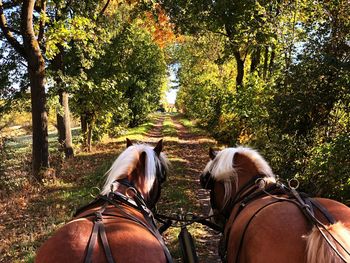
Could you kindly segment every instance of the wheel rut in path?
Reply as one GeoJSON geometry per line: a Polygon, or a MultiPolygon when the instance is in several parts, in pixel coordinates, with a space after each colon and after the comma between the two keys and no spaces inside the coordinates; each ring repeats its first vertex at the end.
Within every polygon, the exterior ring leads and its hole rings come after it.
{"type": "MultiPolygon", "coordinates": [[[[189,179],[194,182],[191,187],[199,207],[199,211],[204,215],[208,215],[210,208],[209,194],[207,190],[201,189],[199,180],[199,176],[209,159],[208,153],[210,145],[215,147],[216,141],[208,138],[201,135],[197,135],[192,133],[178,121],[176,117],[172,116],[171,119],[176,127],[178,139],[177,154],[182,159],[187,160],[184,164],[184,176],[191,178],[189,179]]],[[[205,231],[201,237],[196,236],[197,251],[199,259],[199,262],[221,262],[220,258],[218,255],[218,244],[220,237],[218,233],[204,226],[205,231]]]]}
{"type": "MultiPolygon", "coordinates": [[[[161,209],[162,213],[173,215],[182,208],[187,206],[189,212],[193,212],[204,215],[208,215],[210,209],[209,192],[200,188],[199,176],[208,161],[208,151],[210,146],[215,146],[216,141],[201,135],[198,135],[191,132],[178,121],[176,116],[162,115],[157,116],[154,126],[143,138],[143,142],[155,145],[160,139],[164,139],[164,150],[171,162],[171,166],[168,177],[168,182],[160,199],[160,207],[162,207],[164,202],[169,209],[161,209]],[[169,200],[166,193],[172,192],[176,192],[176,188],[175,184],[180,184],[184,192],[191,192],[191,204],[181,204],[182,200],[169,200]],[[172,124],[176,134],[170,135],[164,132],[164,121],[173,123],[172,124]]],[[[218,244],[220,235],[207,227],[198,225],[201,230],[194,237],[196,241],[196,250],[200,263],[212,263],[221,262],[218,253],[218,244]]],[[[177,234],[170,234],[167,230],[164,235],[165,240],[168,246],[173,247],[178,245],[177,234]]],[[[173,256],[176,262],[182,262],[180,255],[175,252],[173,256]]],[[[197,229],[197,225],[193,226],[197,229]]]]}
{"type": "Polygon", "coordinates": [[[158,117],[155,124],[154,124],[152,129],[147,133],[145,137],[146,139],[145,143],[155,143],[159,140],[162,139],[162,132],[163,124],[165,117],[166,116],[162,115],[158,117]]]}

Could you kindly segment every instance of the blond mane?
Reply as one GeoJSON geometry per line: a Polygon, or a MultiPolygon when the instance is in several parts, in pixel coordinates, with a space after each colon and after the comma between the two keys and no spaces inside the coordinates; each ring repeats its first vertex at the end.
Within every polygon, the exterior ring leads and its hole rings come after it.
{"type": "Polygon", "coordinates": [[[106,174],[107,177],[105,183],[101,192],[102,195],[108,194],[111,188],[111,185],[116,183],[115,181],[119,179],[125,178],[135,167],[139,159],[141,153],[144,152],[146,153],[145,167],[145,186],[134,185],[138,188],[144,188],[148,192],[150,191],[153,185],[156,178],[156,173],[158,168],[162,166],[166,169],[168,169],[168,161],[165,154],[161,153],[159,158],[151,146],[146,144],[134,144],[130,146],[123,151],[114,162],[111,167],[106,174]]]}
{"type": "Polygon", "coordinates": [[[275,182],[275,177],[270,166],[258,152],[250,148],[246,147],[239,147],[235,148],[227,148],[222,150],[218,152],[214,160],[211,160],[206,166],[203,173],[210,172],[212,176],[215,180],[224,182],[225,193],[224,200],[225,205],[230,198],[232,193],[232,181],[234,181],[236,185],[236,189],[237,191],[239,181],[238,174],[238,169],[235,168],[233,162],[235,154],[238,153],[242,154],[249,158],[256,167],[259,174],[263,175],[266,180],[270,182],[275,182]]]}

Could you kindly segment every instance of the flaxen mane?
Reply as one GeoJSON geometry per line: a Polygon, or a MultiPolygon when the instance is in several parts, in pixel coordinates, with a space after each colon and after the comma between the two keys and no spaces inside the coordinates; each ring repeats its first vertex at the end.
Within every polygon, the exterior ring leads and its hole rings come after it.
{"type": "MultiPolygon", "coordinates": [[[[119,156],[112,165],[108,172],[106,173],[107,177],[103,188],[101,192],[102,195],[108,194],[110,190],[113,183],[116,184],[115,180],[125,178],[127,174],[131,172],[135,167],[139,159],[141,153],[144,152],[146,153],[145,169],[145,179],[146,191],[149,192],[153,185],[156,178],[156,172],[161,166],[168,170],[168,161],[166,157],[162,152],[159,157],[158,157],[152,147],[146,144],[135,144],[130,146],[123,152],[119,156]]],[[[135,186],[138,187],[138,185],[135,186]]]]}

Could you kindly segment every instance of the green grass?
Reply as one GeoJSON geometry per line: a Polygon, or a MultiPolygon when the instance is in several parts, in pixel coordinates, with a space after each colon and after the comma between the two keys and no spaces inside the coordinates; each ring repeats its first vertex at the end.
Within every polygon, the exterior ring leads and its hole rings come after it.
{"type": "Polygon", "coordinates": [[[176,127],[171,119],[169,115],[167,115],[163,122],[163,127],[162,132],[163,136],[168,137],[175,137],[177,136],[177,132],[176,127]]]}
{"type": "Polygon", "coordinates": [[[190,120],[188,119],[184,116],[179,114],[180,115],[176,115],[176,120],[180,122],[190,133],[202,136],[208,136],[208,133],[202,129],[198,127],[198,126],[194,120],[190,120]]]}

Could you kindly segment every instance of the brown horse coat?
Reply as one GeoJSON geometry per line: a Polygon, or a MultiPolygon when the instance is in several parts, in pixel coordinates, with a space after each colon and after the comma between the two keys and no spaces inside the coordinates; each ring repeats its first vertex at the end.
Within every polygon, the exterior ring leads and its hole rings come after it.
{"type": "MultiPolygon", "coordinates": [[[[232,226],[232,222],[235,216],[235,211],[232,212],[225,229],[226,233],[229,237],[227,250],[228,250],[227,258],[229,262],[235,262],[238,251],[239,244],[243,234],[244,227],[250,219],[254,216],[246,231],[240,251],[239,262],[282,262],[289,263],[306,262],[306,238],[303,238],[311,231],[311,227],[303,214],[295,204],[284,201],[275,203],[275,199],[267,196],[251,203],[239,214],[232,226]],[[255,215],[257,211],[268,203],[272,203],[263,209],[255,215]]],[[[332,200],[326,199],[317,199],[320,203],[326,207],[336,220],[345,223],[346,226],[350,228],[350,211],[346,206],[332,200]]],[[[329,222],[315,209],[317,217],[326,224],[329,222]]]]}
{"type": "MultiPolygon", "coordinates": [[[[159,197],[161,184],[166,179],[167,163],[167,159],[162,152],[162,140],[160,140],[155,148],[142,144],[133,145],[131,141],[127,139],[127,149],[121,153],[110,169],[106,181],[105,185],[101,193],[103,195],[107,195],[112,187],[114,192],[126,196],[128,192],[135,193],[134,188],[143,196],[146,205],[153,208],[159,197]],[[124,185],[118,182],[123,179],[127,180],[130,184],[124,185]]],[[[144,216],[138,209],[120,202],[119,207],[108,205],[104,211],[103,222],[105,229],[108,242],[113,258],[116,263],[163,263],[167,262],[164,249],[159,240],[145,226],[130,219],[125,213],[126,212],[145,224],[148,225],[144,216]]],[[[56,231],[38,250],[35,261],[37,263],[59,263],[84,262],[87,253],[89,241],[93,229],[94,223],[95,215],[88,216],[101,208],[102,204],[96,204],[86,208],[87,210],[81,213],[73,220],[56,231]]],[[[99,235],[93,249],[92,258],[92,263],[103,263],[107,261],[104,249],[99,235]]]]}
{"type": "MultiPolygon", "coordinates": [[[[317,229],[310,223],[297,204],[287,201],[279,201],[274,197],[266,195],[247,203],[243,209],[239,209],[240,201],[233,206],[229,205],[239,196],[249,195],[249,189],[259,191],[258,186],[263,188],[277,183],[275,177],[266,161],[254,150],[242,147],[225,149],[216,154],[212,149],[209,154],[212,160],[208,163],[201,176],[201,182],[203,187],[211,190],[211,203],[214,207],[214,218],[227,217],[224,234],[225,238],[227,262],[275,263],[300,263],[304,262],[313,263],[332,263],[343,262],[325,241],[317,229]],[[252,188],[240,191],[254,179],[258,175],[264,178],[264,186],[260,185],[259,181],[252,182],[252,188]]],[[[314,198],[332,215],[336,222],[335,224],[330,224],[317,208],[314,209],[316,218],[321,221],[338,241],[350,252],[350,209],[345,205],[333,200],[320,198],[314,198]]],[[[349,263],[350,256],[337,245],[338,250],[349,263]]],[[[275,197],[286,197],[281,194],[275,197]]],[[[331,239],[327,233],[322,231],[331,239]]]]}
{"type": "MultiPolygon", "coordinates": [[[[115,262],[137,263],[138,262],[166,262],[164,252],[159,242],[148,230],[129,219],[124,218],[124,214],[120,213],[119,209],[112,206],[108,206],[105,212],[109,214],[114,214],[117,216],[104,216],[103,222],[104,222],[109,245],[112,250],[112,254],[115,262]]],[[[86,218],[83,217],[95,211],[99,208],[94,208],[84,212],[77,216],[78,217],[58,230],[39,250],[35,262],[65,263],[72,262],[84,262],[87,247],[93,224],[93,216],[86,218]]],[[[98,244],[94,247],[92,263],[102,263],[107,262],[101,241],[98,238],[98,244]]],[[[146,223],[141,213],[135,209],[126,206],[122,206],[126,211],[145,223],[146,223]]]]}

